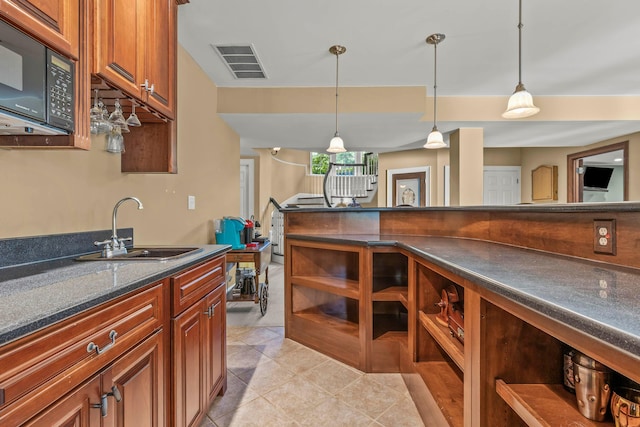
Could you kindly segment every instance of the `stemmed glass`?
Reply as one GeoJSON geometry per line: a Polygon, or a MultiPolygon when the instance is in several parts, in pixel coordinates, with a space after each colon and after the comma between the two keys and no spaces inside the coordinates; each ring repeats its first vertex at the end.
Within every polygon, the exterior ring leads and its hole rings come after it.
{"type": "Polygon", "coordinates": [[[98,91],[96,88],[95,92],[94,103],[90,111],[90,129],[92,134],[101,134],[109,132],[111,129],[111,125],[106,118],[107,116],[102,100],[99,100],[98,95],[98,91]]]}
{"type": "Polygon", "coordinates": [[[112,125],[120,128],[121,132],[129,132],[129,130],[125,119],[124,118],[121,105],[118,98],[115,102],[115,109],[109,117],[109,121],[112,125]]]}
{"type": "Polygon", "coordinates": [[[126,123],[128,126],[137,127],[141,126],[141,123],[137,116],[135,112],[136,102],[132,100],[132,110],[130,116],[127,118],[126,123]]]}
{"type": "Polygon", "coordinates": [[[113,153],[125,153],[124,145],[124,141],[123,137],[121,133],[121,128],[118,126],[113,126],[107,138],[106,151],[113,153]]]}

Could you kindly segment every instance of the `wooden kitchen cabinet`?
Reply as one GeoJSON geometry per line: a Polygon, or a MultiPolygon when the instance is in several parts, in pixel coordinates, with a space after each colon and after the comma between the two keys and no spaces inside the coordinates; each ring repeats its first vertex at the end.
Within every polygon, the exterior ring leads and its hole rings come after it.
{"type": "Polygon", "coordinates": [[[199,266],[186,273],[172,278],[172,311],[175,316],[172,320],[172,361],[173,425],[177,427],[184,426],[197,426],[215,397],[226,390],[226,325],[224,255],[199,266]]]}
{"type": "MultiPolygon", "coordinates": [[[[164,282],[160,282],[145,290],[103,305],[0,348],[0,366],[4,366],[0,373],[0,425],[20,425],[50,406],[79,407],[82,402],[65,399],[73,394],[73,390],[98,373],[102,379],[100,396],[117,384],[127,405],[142,408],[152,401],[153,419],[160,420],[151,424],[131,424],[161,426],[164,420],[166,389],[163,378],[165,372],[162,345],[162,328],[164,314],[164,282]],[[152,385],[153,389],[145,388],[146,384],[152,385]]],[[[55,417],[60,409],[56,409],[49,417],[55,417]]],[[[126,416],[135,415],[140,410],[136,409],[126,416]]],[[[99,404],[101,399],[96,399],[91,404],[99,404]]],[[[122,409],[116,415],[121,420],[122,409]]]]}
{"type": "Polygon", "coordinates": [[[171,120],[175,118],[175,82],[176,8],[175,2],[170,0],[96,0],[94,24],[95,47],[93,73],[102,78],[109,84],[160,113],[167,119],[171,120]]]}
{"type": "Polygon", "coordinates": [[[33,419],[26,423],[26,426],[62,426],[71,425],[81,427],[149,426],[160,427],[165,426],[163,389],[164,391],[163,358],[163,333],[161,329],[116,361],[106,369],[55,403],[33,419]]]}
{"type": "Polygon", "coordinates": [[[352,366],[364,370],[366,366],[366,355],[363,346],[366,334],[365,305],[361,298],[364,263],[363,248],[352,246],[300,241],[287,238],[285,259],[291,259],[286,268],[285,279],[285,325],[287,337],[315,349],[352,366]]]}
{"type": "Polygon", "coordinates": [[[0,0],[0,15],[34,37],[38,39],[58,52],[74,59],[78,59],[79,55],[80,27],[79,23],[80,5],[80,0],[0,0]]]}
{"type": "Polygon", "coordinates": [[[167,425],[165,421],[166,411],[165,404],[164,345],[164,330],[159,330],[135,348],[120,358],[101,374],[102,384],[101,394],[113,393],[115,387],[120,395],[120,402],[113,396],[107,397],[107,416],[103,419],[104,427],[111,426],[162,427],[167,425]]]}

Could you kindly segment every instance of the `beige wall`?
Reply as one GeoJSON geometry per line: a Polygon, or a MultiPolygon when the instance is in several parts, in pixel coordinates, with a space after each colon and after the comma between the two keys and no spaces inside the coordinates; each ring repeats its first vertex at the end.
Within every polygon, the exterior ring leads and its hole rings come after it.
{"type": "Polygon", "coordinates": [[[620,137],[581,147],[541,148],[522,148],[522,185],[521,190],[522,202],[531,202],[531,171],[541,165],[553,165],[558,166],[558,199],[557,203],[566,203],[567,199],[567,155],[588,150],[594,148],[625,141],[629,141],[629,200],[634,201],[640,200],[640,164],[640,133],[636,133],[629,135],[620,137]]]}
{"type": "Polygon", "coordinates": [[[228,215],[237,215],[239,208],[239,137],[211,109],[211,105],[216,105],[217,88],[183,49],[178,48],[178,174],[124,174],[120,172],[120,157],[104,151],[104,137],[94,137],[90,151],[70,150],[0,150],[0,198],[2,202],[0,232],[2,238],[62,233],[110,228],[113,205],[124,196],[138,196],[146,208],[140,212],[131,201],[119,208],[118,226],[135,228],[136,244],[199,244],[212,242],[212,219],[228,215]],[[196,196],[196,210],[187,210],[187,195],[196,196]]]}
{"type": "Polygon", "coordinates": [[[439,150],[430,150],[420,149],[385,153],[379,154],[378,200],[378,206],[383,207],[387,207],[387,171],[391,170],[429,166],[431,175],[430,186],[430,204],[435,206],[437,198],[438,181],[437,170],[443,166],[438,163],[439,158],[438,155],[439,150]]]}
{"type": "Polygon", "coordinates": [[[484,166],[521,166],[522,158],[521,148],[484,148],[484,166]]]}

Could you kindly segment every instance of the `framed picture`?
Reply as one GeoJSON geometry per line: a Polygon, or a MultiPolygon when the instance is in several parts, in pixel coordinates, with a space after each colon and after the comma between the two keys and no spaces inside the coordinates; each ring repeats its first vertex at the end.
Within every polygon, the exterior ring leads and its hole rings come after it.
{"type": "Polygon", "coordinates": [[[394,207],[398,206],[425,207],[425,184],[426,172],[416,172],[412,173],[392,174],[392,187],[393,191],[392,198],[394,207]]]}

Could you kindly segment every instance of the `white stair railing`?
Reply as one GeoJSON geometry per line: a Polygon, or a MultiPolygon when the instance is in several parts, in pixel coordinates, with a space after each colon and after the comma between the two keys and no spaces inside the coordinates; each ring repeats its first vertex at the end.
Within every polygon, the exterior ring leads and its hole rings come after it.
{"type": "Polygon", "coordinates": [[[363,163],[353,164],[331,163],[327,172],[324,177],[323,195],[324,195],[326,206],[333,207],[340,202],[346,201],[351,202],[352,198],[358,201],[367,202],[371,200],[377,189],[378,163],[376,154],[368,153],[364,155],[363,163]]]}

